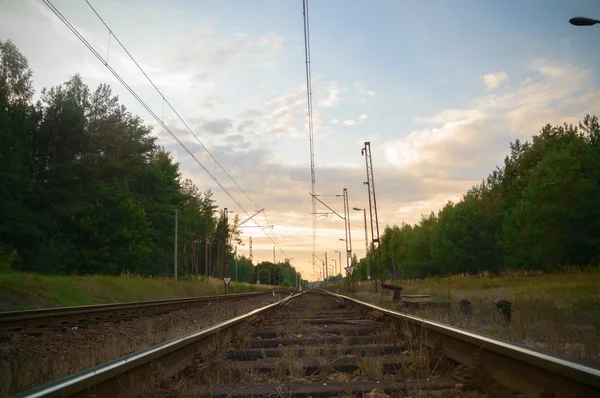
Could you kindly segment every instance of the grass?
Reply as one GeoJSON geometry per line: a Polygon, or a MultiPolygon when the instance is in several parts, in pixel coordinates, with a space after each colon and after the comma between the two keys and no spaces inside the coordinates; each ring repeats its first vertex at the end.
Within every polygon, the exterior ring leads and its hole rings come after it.
{"type": "MultiPolygon", "coordinates": [[[[175,311],[155,317],[147,317],[128,322],[122,322],[117,324],[103,323],[85,329],[69,331],[65,334],[56,332],[49,332],[39,337],[29,337],[14,334],[10,336],[10,341],[0,343],[0,354],[6,354],[6,357],[0,357],[0,397],[19,392],[106,362],[177,337],[185,335],[267,304],[278,298],[267,295],[248,300],[235,300],[235,302],[214,302],[206,306],[175,311]],[[16,348],[10,349],[12,343],[16,348]]],[[[224,352],[225,347],[215,344],[216,352],[224,352]]]]}
{"type": "MultiPolygon", "coordinates": [[[[484,273],[475,276],[461,275],[444,278],[433,278],[421,280],[406,280],[396,283],[404,287],[403,294],[430,294],[433,302],[451,302],[451,308],[406,310],[417,315],[488,335],[560,354],[571,358],[600,363],[600,269],[571,268],[558,273],[547,274],[526,272],[513,272],[495,276],[484,273]],[[504,299],[512,302],[512,320],[506,322],[493,303],[498,299],[504,299]],[[469,316],[462,313],[458,303],[462,298],[472,302],[473,314],[469,316]]],[[[381,294],[375,295],[373,284],[356,282],[357,298],[395,309],[401,309],[401,303],[383,300],[381,294]]],[[[345,294],[345,288],[339,291],[345,294]]]]}
{"type": "MultiPolygon", "coordinates": [[[[62,275],[44,275],[20,272],[0,273],[0,311],[97,304],[177,298],[224,294],[224,282],[219,279],[195,277],[177,281],[170,278],[146,278],[128,275],[118,276],[112,276],[92,275],[88,276],[62,275]]],[[[243,293],[270,289],[274,287],[264,285],[258,286],[245,283],[239,283],[231,282],[231,293],[243,293]]]]}

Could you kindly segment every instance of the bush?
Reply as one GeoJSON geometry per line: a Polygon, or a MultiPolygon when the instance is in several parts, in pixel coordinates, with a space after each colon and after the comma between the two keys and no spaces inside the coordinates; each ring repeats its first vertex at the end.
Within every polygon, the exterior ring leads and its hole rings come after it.
{"type": "Polygon", "coordinates": [[[16,259],[18,255],[16,250],[9,252],[0,246],[0,273],[5,273],[12,272],[13,270],[12,266],[16,259]]]}

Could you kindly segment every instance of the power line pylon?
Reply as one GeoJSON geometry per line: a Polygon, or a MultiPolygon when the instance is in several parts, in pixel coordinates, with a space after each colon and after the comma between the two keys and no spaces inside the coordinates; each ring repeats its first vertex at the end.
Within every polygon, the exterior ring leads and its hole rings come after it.
{"type": "MultiPolygon", "coordinates": [[[[364,148],[361,149],[361,153],[365,158],[367,176],[367,180],[366,184],[368,189],[371,235],[371,246],[372,254],[375,258],[376,253],[375,250],[375,244],[377,247],[377,256],[380,267],[381,283],[384,281],[384,276],[382,258],[381,254],[379,230],[377,209],[375,189],[370,142],[364,142],[364,148]]],[[[377,286],[376,282],[374,286],[377,286]]]]}

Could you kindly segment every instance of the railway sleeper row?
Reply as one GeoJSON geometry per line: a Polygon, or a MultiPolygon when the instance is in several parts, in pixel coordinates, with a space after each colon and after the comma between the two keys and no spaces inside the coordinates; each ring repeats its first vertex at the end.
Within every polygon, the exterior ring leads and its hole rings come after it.
{"type": "Polygon", "coordinates": [[[514,397],[519,395],[496,384],[480,372],[480,368],[458,366],[444,356],[444,351],[437,348],[430,349],[421,343],[418,330],[408,328],[389,318],[334,299],[324,294],[309,293],[292,300],[289,305],[241,327],[227,344],[214,347],[214,351],[199,351],[193,365],[162,386],[162,392],[174,396],[246,397],[250,396],[307,397],[358,396],[382,398],[388,396],[413,397],[514,397]]]}
{"type": "Polygon", "coordinates": [[[600,396],[600,370],[590,366],[430,321],[401,314],[347,297],[312,290],[303,294],[289,297],[187,335],[138,352],[23,393],[18,397],[51,396],[75,397],[134,396],[184,397],[193,396],[236,397],[265,396],[288,397],[337,397],[344,396],[378,398],[396,397],[473,398],[506,398],[510,397],[561,398],[600,396]]]}

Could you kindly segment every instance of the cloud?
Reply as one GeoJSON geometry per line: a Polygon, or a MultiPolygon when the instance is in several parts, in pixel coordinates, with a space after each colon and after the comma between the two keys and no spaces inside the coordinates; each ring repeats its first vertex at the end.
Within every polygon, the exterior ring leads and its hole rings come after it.
{"type": "Polygon", "coordinates": [[[253,132],[255,127],[257,126],[257,122],[254,120],[250,119],[246,119],[239,123],[236,127],[237,131],[244,133],[253,132]]]}
{"type": "Polygon", "coordinates": [[[267,66],[271,67],[277,64],[277,56],[282,50],[286,39],[271,32],[262,35],[252,36],[246,33],[239,33],[225,37],[217,36],[214,30],[209,26],[198,28],[195,33],[180,37],[173,37],[168,48],[161,49],[168,55],[164,58],[169,62],[164,64],[165,69],[171,72],[180,72],[184,70],[204,70],[243,69],[267,66]]]}
{"type": "MultiPolygon", "coordinates": [[[[379,217],[385,224],[415,223],[419,221],[421,214],[439,210],[448,200],[458,200],[466,190],[486,176],[496,165],[501,164],[509,143],[516,137],[529,137],[545,124],[579,119],[586,113],[600,113],[600,91],[589,70],[579,66],[541,61],[528,65],[526,76],[517,87],[509,91],[491,93],[473,100],[469,108],[443,109],[431,116],[414,118],[414,122],[423,125],[403,137],[386,141],[371,137],[373,155],[377,186],[379,217]]],[[[239,127],[245,123],[246,118],[235,123],[241,136],[230,135],[225,144],[211,147],[212,152],[257,203],[268,210],[270,224],[276,224],[275,230],[289,257],[309,260],[312,247],[312,230],[310,226],[310,168],[308,162],[292,163],[286,159],[278,158],[274,149],[266,145],[251,146],[239,127]]],[[[317,191],[327,194],[336,193],[348,188],[352,206],[367,207],[363,183],[365,170],[361,161],[351,165],[319,164],[316,175],[317,191]]],[[[300,132],[305,118],[304,97],[301,89],[293,89],[258,106],[263,116],[253,119],[263,129],[266,122],[300,132]],[[295,121],[286,127],[284,122],[292,115],[295,121]]],[[[343,223],[332,216],[318,219],[319,248],[328,251],[339,250],[339,237],[343,237],[343,223]]],[[[253,236],[255,254],[267,256],[272,248],[272,242],[258,231],[248,229],[243,237],[253,236]]],[[[209,179],[183,155],[179,155],[183,170],[205,188],[213,187],[209,179]]],[[[360,240],[363,232],[361,214],[351,215],[354,239],[360,240]]],[[[217,171],[217,176],[229,190],[237,192],[236,187],[217,171]]],[[[341,211],[343,204],[336,198],[328,198],[326,203],[341,211]]],[[[215,198],[225,203],[231,202],[222,192],[215,191],[215,198]]],[[[255,207],[240,194],[235,194],[247,209],[255,207]]],[[[364,113],[353,119],[334,119],[340,124],[351,120],[356,125],[364,113]]],[[[310,275],[310,266],[301,265],[306,275],[310,275]]],[[[268,136],[256,136],[260,142],[268,136]]]]}
{"type": "Polygon", "coordinates": [[[218,119],[216,120],[204,122],[201,128],[204,133],[208,133],[214,135],[225,135],[230,134],[234,131],[233,126],[233,121],[230,119],[218,119]]]}
{"type": "Polygon", "coordinates": [[[245,111],[244,111],[239,114],[240,117],[253,118],[260,117],[264,115],[264,113],[262,110],[258,109],[249,109],[245,111]]]}
{"type": "Polygon", "coordinates": [[[340,88],[336,82],[330,82],[328,86],[326,87],[327,97],[323,99],[317,100],[317,105],[323,107],[334,107],[338,105],[341,101],[339,96],[340,94],[340,88]]]}
{"type": "Polygon", "coordinates": [[[490,94],[475,100],[471,108],[442,110],[432,117],[417,117],[414,122],[430,124],[430,127],[413,131],[403,138],[384,143],[384,156],[386,161],[400,169],[425,178],[481,179],[501,162],[508,149],[508,143],[516,138],[528,139],[547,123],[555,124],[580,120],[587,113],[596,113],[600,111],[600,92],[590,70],[584,67],[545,60],[536,60],[528,65],[527,76],[516,89],[497,94],[490,94]]]}
{"type": "Polygon", "coordinates": [[[354,85],[355,93],[357,101],[363,104],[365,104],[369,98],[371,98],[377,95],[377,93],[373,90],[367,89],[367,88],[364,84],[360,83],[355,83],[354,85]]]}
{"type": "Polygon", "coordinates": [[[508,76],[506,72],[502,71],[501,72],[488,74],[482,76],[483,81],[486,86],[488,90],[493,89],[497,87],[504,81],[508,80],[508,76]]]}
{"type": "Polygon", "coordinates": [[[341,122],[337,119],[333,119],[330,123],[334,125],[337,125],[341,123],[342,125],[349,126],[353,126],[360,123],[364,123],[364,121],[368,119],[368,115],[367,115],[363,113],[356,119],[347,119],[341,122]]]}

